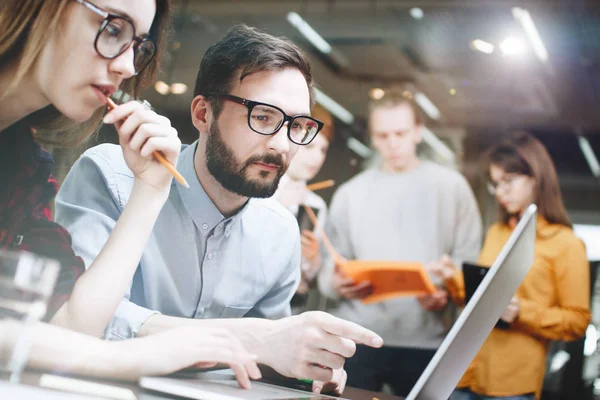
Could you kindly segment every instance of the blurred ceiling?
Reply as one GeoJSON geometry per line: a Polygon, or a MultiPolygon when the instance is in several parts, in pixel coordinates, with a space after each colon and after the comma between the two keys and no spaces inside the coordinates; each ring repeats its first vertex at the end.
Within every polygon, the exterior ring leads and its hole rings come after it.
{"type": "Polygon", "coordinates": [[[356,122],[346,128],[347,134],[366,142],[364,123],[370,90],[374,88],[424,93],[440,111],[439,119],[428,119],[427,126],[441,137],[463,131],[483,147],[493,138],[515,128],[530,128],[548,147],[561,175],[583,186],[593,185],[597,196],[599,185],[580,149],[577,134],[585,134],[599,158],[600,151],[600,1],[569,0],[541,1],[479,0],[397,1],[381,0],[307,0],[303,1],[247,0],[178,0],[176,5],[171,56],[160,79],[169,83],[180,82],[189,86],[186,94],[162,96],[152,89],[146,96],[154,105],[170,115],[188,115],[197,70],[204,51],[221,37],[232,25],[242,22],[291,39],[309,53],[313,62],[314,76],[321,90],[353,114],[356,122]],[[521,24],[513,17],[512,7],[520,7],[529,11],[548,52],[548,62],[538,60],[521,24]],[[322,54],[287,19],[288,12],[296,12],[333,47],[330,54],[322,54]],[[497,46],[508,37],[524,43],[522,55],[503,56],[497,46]],[[471,41],[480,39],[496,45],[493,55],[473,50],[471,41]],[[420,8],[423,17],[418,19],[411,15],[414,7],[420,8]]]}

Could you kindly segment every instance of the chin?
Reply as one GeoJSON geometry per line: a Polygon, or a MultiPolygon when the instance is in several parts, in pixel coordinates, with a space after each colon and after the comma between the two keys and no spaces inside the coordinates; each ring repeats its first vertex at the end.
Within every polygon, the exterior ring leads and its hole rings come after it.
{"type": "Polygon", "coordinates": [[[100,107],[95,108],[89,107],[78,107],[78,109],[70,110],[70,112],[62,112],[63,115],[72,121],[78,123],[83,123],[89,120],[100,107]]]}

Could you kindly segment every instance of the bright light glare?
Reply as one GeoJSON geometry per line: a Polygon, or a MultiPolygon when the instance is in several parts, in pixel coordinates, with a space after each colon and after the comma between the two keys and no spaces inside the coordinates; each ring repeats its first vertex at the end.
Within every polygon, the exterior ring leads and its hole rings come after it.
{"type": "Polygon", "coordinates": [[[495,48],[493,44],[480,39],[476,39],[471,42],[471,47],[475,50],[482,52],[486,54],[491,54],[493,53],[495,48]]]}
{"type": "Polygon", "coordinates": [[[512,10],[513,17],[520,23],[532,47],[534,52],[540,61],[544,62],[548,62],[548,53],[537,28],[529,12],[525,9],[518,7],[514,7],[512,10]]]}
{"type": "Polygon", "coordinates": [[[521,54],[525,51],[525,46],[522,40],[512,37],[506,39],[499,45],[500,49],[504,55],[508,56],[512,56],[521,54]]]}

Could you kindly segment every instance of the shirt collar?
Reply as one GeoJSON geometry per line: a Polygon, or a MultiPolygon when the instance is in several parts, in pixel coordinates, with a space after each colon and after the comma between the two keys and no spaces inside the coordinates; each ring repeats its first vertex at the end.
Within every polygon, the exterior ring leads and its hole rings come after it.
{"type": "Polygon", "coordinates": [[[224,220],[228,230],[230,225],[235,225],[240,221],[244,213],[248,208],[248,204],[251,200],[247,202],[241,210],[233,216],[226,220],[225,218],[207,194],[200,182],[197,176],[194,164],[194,156],[197,146],[197,141],[182,150],[177,164],[177,168],[189,184],[191,188],[187,189],[177,183],[176,185],[179,195],[188,213],[197,226],[205,229],[211,230],[224,220]]]}

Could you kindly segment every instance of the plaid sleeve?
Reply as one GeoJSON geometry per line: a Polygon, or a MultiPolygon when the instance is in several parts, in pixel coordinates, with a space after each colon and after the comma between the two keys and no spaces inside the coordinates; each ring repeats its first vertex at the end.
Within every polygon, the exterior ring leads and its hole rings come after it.
{"type": "Polygon", "coordinates": [[[68,232],[60,225],[47,219],[41,218],[35,218],[29,222],[19,249],[29,251],[59,261],[61,268],[56,284],[54,292],[49,302],[48,309],[45,320],[49,321],[60,308],[69,298],[76,281],[85,270],[85,265],[81,257],[76,256],[71,246],[71,238],[68,232]]]}

